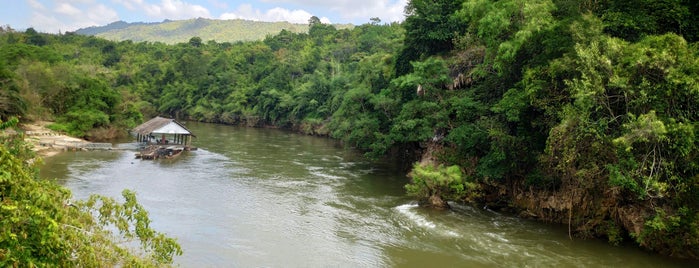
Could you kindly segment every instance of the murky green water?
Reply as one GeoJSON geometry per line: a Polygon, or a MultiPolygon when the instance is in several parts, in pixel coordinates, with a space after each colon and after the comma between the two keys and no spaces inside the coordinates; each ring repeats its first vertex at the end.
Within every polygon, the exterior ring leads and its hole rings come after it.
{"type": "Polygon", "coordinates": [[[77,199],[95,193],[117,197],[124,188],[136,190],[140,202],[150,211],[154,228],[177,238],[186,253],[175,261],[183,267],[623,267],[692,267],[698,264],[660,257],[632,247],[613,247],[599,240],[568,240],[566,229],[525,220],[470,206],[457,206],[454,211],[437,211],[418,208],[405,196],[402,186],[409,179],[393,164],[366,160],[355,152],[339,147],[333,140],[293,134],[276,130],[241,128],[211,124],[189,123],[188,127],[199,137],[194,142],[201,150],[187,153],[177,159],[152,161],[134,159],[132,151],[88,152],[69,152],[47,159],[41,175],[47,178],[54,178],[72,190],[77,199]]]}

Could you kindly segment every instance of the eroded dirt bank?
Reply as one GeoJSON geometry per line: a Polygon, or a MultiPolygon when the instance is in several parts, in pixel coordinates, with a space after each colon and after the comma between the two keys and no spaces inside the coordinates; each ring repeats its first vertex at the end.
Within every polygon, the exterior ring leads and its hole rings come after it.
{"type": "Polygon", "coordinates": [[[21,124],[20,128],[25,132],[25,141],[31,144],[33,149],[37,154],[38,156],[45,157],[49,157],[63,151],[72,150],[81,146],[79,145],[90,143],[83,139],[68,136],[49,129],[46,126],[52,123],[47,121],[38,121],[34,122],[21,124]]]}

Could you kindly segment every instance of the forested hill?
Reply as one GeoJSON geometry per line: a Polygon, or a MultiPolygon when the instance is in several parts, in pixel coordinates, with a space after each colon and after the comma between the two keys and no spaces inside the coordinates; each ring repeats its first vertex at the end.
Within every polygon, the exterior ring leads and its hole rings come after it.
{"type": "MultiPolygon", "coordinates": [[[[198,18],[186,20],[166,20],[162,22],[150,23],[137,22],[131,23],[119,21],[103,26],[90,27],[77,30],[75,33],[86,35],[92,35],[115,41],[131,40],[137,42],[141,41],[158,42],[170,44],[187,42],[191,38],[196,36],[206,42],[212,40],[218,42],[255,41],[264,39],[267,35],[275,35],[284,30],[295,33],[308,33],[308,24],[295,24],[287,22],[267,22],[243,20],[239,19],[231,20],[221,20],[198,18]]],[[[354,27],[348,23],[347,25],[335,25],[338,29],[354,27]]]]}

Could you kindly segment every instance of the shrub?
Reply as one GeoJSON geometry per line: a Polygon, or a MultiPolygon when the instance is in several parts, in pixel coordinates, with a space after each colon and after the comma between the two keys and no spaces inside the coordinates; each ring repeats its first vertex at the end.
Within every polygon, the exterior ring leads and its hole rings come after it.
{"type": "Polygon", "coordinates": [[[478,196],[478,185],[471,181],[466,180],[460,167],[456,165],[446,167],[442,165],[437,166],[431,165],[423,166],[416,162],[410,175],[413,181],[409,184],[405,185],[408,194],[417,198],[422,202],[429,200],[434,205],[440,205],[434,203],[433,200],[451,200],[455,201],[460,200],[470,200],[478,196]]]}

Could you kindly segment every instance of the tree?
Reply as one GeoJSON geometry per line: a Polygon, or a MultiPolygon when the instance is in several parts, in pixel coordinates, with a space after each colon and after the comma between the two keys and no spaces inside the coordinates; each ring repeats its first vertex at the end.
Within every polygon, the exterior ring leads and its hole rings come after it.
{"type": "Polygon", "coordinates": [[[667,33],[673,33],[684,36],[688,41],[692,42],[697,40],[698,33],[696,27],[687,22],[692,21],[692,16],[697,16],[691,12],[697,10],[697,5],[694,1],[674,0],[644,0],[618,1],[609,0],[605,1],[601,1],[600,6],[596,11],[605,23],[605,31],[613,36],[622,38],[629,41],[638,41],[643,37],[649,35],[659,35],[667,33]]]}
{"type": "Polygon", "coordinates": [[[310,17],[308,22],[309,24],[309,28],[313,28],[311,27],[315,26],[319,24],[322,24],[321,20],[316,16],[311,16],[313,17],[310,17]]]}
{"type": "Polygon", "coordinates": [[[334,25],[322,23],[317,17],[313,16],[309,21],[309,29],[308,33],[316,42],[316,46],[324,46],[337,31],[334,25]]]}
{"type": "Polygon", "coordinates": [[[36,31],[34,28],[30,27],[25,30],[25,34],[27,35],[27,43],[33,45],[39,46],[43,46],[47,44],[46,38],[36,31]]]}
{"type": "Polygon", "coordinates": [[[454,46],[453,39],[465,30],[465,24],[455,16],[456,12],[461,9],[461,5],[463,1],[447,0],[440,0],[436,1],[426,0],[410,0],[405,9],[406,18],[403,24],[406,31],[404,47],[397,59],[396,64],[396,76],[398,76],[409,73],[411,69],[410,62],[420,59],[423,56],[429,56],[447,52],[451,50],[454,46]]]}
{"type": "Polygon", "coordinates": [[[202,44],[202,39],[199,37],[191,37],[188,43],[193,47],[200,47],[202,44]]]}
{"type": "Polygon", "coordinates": [[[448,200],[455,201],[473,198],[477,196],[478,185],[465,179],[460,167],[455,165],[447,167],[441,165],[435,166],[430,164],[424,165],[416,163],[413,168],[409,176],[413,179],[410,184],[405,185],[408,194],[418,198],[420,201],[436,208],[449,208],[448,200]]]}
{"type": "Polygon", "coordinates": [[[476,45],[483,45],[486,49],[485,63],[481,68],[492,68],[501,73],[506,70],[506,67],[518,66],[516,60],[521,48],[536,37],[538,33],[547,31],[556,25],[552,13],[556,7],[552,0],[541,0],[523,1],[519,0],[489,1],[470,0],[465,2],[463,7],[456,16],[461,22],[469,24],[467,37],[468,41],[476,45]]]}
{"type": "Polygon", "coordinates": [[[6,66],[4,60],[0,58],[0,120],[7,120],[13,116],[24,116],[27,111],[27,103],[20,95],[20,90],[16,83],[15,76],[6,66]]]}

